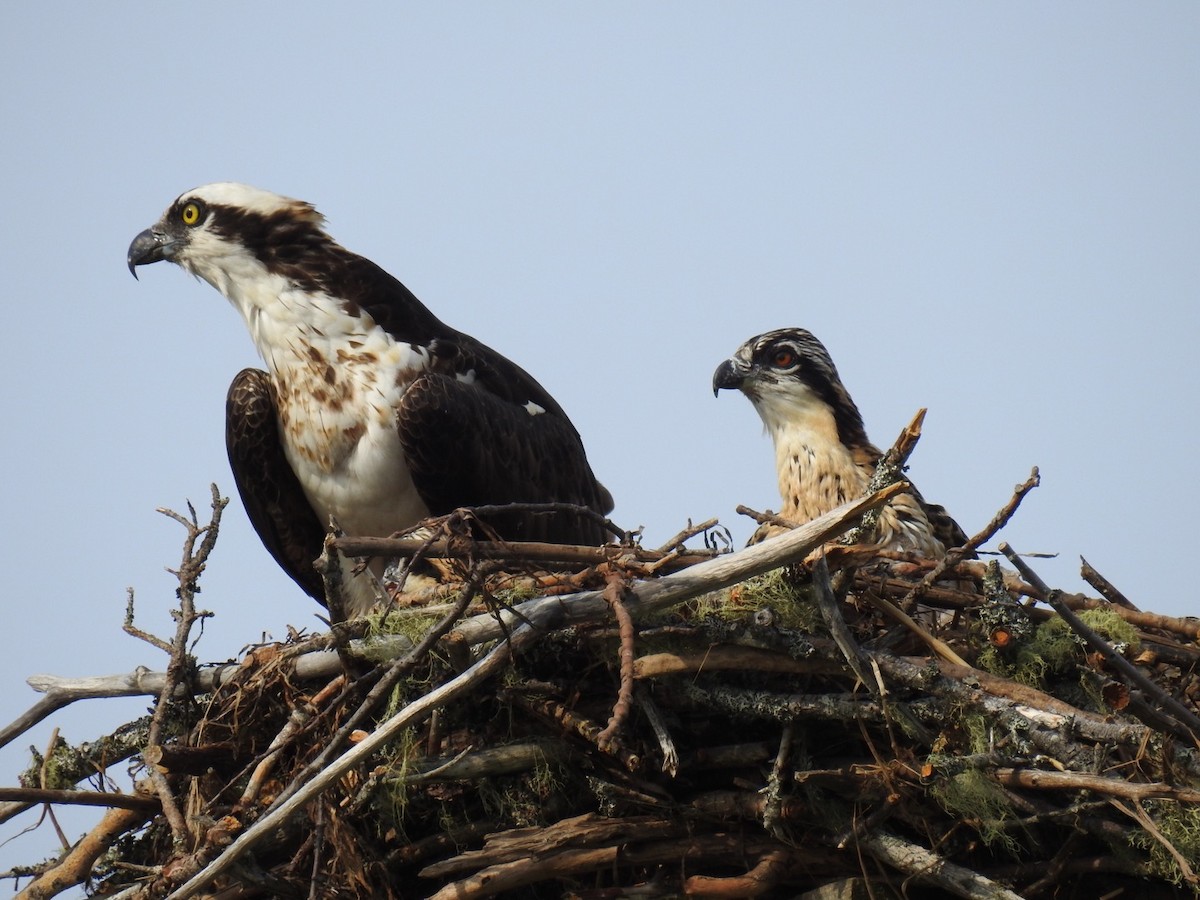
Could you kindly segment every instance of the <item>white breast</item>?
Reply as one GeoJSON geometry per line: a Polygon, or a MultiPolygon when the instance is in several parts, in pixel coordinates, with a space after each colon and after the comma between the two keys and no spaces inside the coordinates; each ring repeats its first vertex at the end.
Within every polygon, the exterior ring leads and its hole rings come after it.
{"type": "MultiPolygon", "coordinates": [[[[808,522],[846,502],[863,496],[874,472],[872,466],[859,464],[838,437],[836,423],[827,405],[807,402],[803,396],[799,401],[755,404],[774,443],[778,481],[783,504],[780,516],[796,523],[808,522]]],[[[881,511],[875,533],[876,543],[880,548],[899,551],[915,551],[937,559],[944,555],[944,547],[934,538],[927,518],[919,502],[910,494],[902,494],[881,511]]]]}
{"type": "Polygon", "coordinates": [[[325,524],[332,515],[347,534],[381,536],[406,527],[429,514],[412,483],[396,430],[395,411],[407,386],[430,362],[426,351],[392,339],[364,312],[349,316],[335,297],[298,291],[284,279],[260,270],[252,277],[247,273],[218,285],[240,312],[275,384],[279,401],[279,424],[286,454],[309,500],[325,524]]]}
{"type": "MultiPolygon", "coordinates": [[[[250,253],[233,253],[216,238],[199,232],[195,241],[207,240],[212,247],[179,260],[184,267],[216,287],[240,312],[277,389],[280,434],[285,453],[307,497],[324,526],[334,517],[345,534],[382,537],[406,528],[430,514],[411,480],[396,428],[396,409],[407,387],[430,363],[426,351],[390,338],[365,312],[351,316],[334,297],[300,291],[285,278],[271,273],[250,253]]],[[[352,576],[345,566],[347,611],[353,616],[368,610],[377,597],[370,575],[352,576]]],[[[380,575],[381,560],[371,568],[380,575]]]]}
{"type": "Polygon", "coordinates": [[[870,475],[864,473],[839,438],[832,411],[803,384],[788,392],[766,392],[754,398],[754,404],[774,445],[779,490],[783,501],[781,516],[801,523],[810,521],[850,499],[861,496],[870,475]]]}
{"type": "Polygon", "coordinates": [[[805,429],[791,428],[781,430],[773,436],[780,493],[783,501],[781,516],[800,523],[807,522],[864,493],[869,476],[854,460],[849,452],[839,441],[826,439],[824,435],[805,429]]]}

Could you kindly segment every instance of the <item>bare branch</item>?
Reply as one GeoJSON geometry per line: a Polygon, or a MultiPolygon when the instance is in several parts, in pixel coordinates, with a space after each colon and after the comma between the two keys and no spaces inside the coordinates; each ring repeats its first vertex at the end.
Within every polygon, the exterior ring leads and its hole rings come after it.
{"type": "Polygon", "coordinates": [[[1085,559],[1081,556],[1081,577],[1096,589],[1109,602],[1133,611],[1138,611],[1138,607],[1133,603],[1118,589],[1102,575],[1085,559]]]}
{"type": "Polygon", "coordinates": [[[469,554],[471,558],[585,566],[612,563],[628,566],[659,563],[666,558],[670,558],[668,570],[677,570],[714,557],[716,553],[706,550],[690,550],[684,553],[672,553],[614,544],[600,547],[531,542],[513,543],[486,541],[425,540],[409,538],[339,537],[332,541],[333,548],[348,557],[408,557],[417,554],[433,558],[464,558],[469,554]]]}
{"type": "MultiPolygon", "coordinates": [[[[176,593],[181,605],[176,617],[176,632],[171,643],[171,655],[164,684],[153,713],[146,746],[153,748],[161,742],[167,715],[177,688],[186,681],[196,665],[189,652],[191,631],[195,623],[212,614],[195,609],[195,596],[199,589],[198,582],[216,541],[222,512],[229,500],[220,496],[217,485],[211,486],[211,518],[208,525],[200,526],[194,509],[189,502],[190,519],[168,510],[158,510],[184,525],[186,532],[181,566],[177,573],[179,585],[176,593]]],[[[175,842],[181,846],[187,839],[187,824],[175,798],[168,777],[151,765],[146,772],[162,803],[163,811],[171,827],[175,842]]]]}
{"type": "Polygon", "coordinates": [[[0,788],[0,801],[15,801],[21,803],[34,804],[43,803],[50,804],[92,806],[138,810],[148,814],[156,813],[162,808],[158,798],[145,795],[95,791],[61,790],[33,788],[0,788]]]}
{"type": "Polygon", "coordinates": [[[1105,661],[1126,679],[1139,687],[1154,699],[1160,711],[1170,716],[1174,721],[1176,733],[1195,743],[1200,742],[1200,718],[1149,678],[1136,667],[1113,649],[1111,645],[1079,618],[1062,599],[1061,592],[1050,589],[1007,543],[1002,543],[999,548],[1028,581],[1042,594],[1042,599],[1054,609],[1081,638],[1090,646],[1104,657],[1105,661]]]}
{"type": "Polygon", "coordinates": [[[237,839],[215,860],[196,873],[191,879],[169,896],[169,900],[182,900],[193,896],[229,870],[239,858],[265,836],[281,825],[307,802],[331,787],[347,772],[381,748],[401,730],[420,720],[432,710],[463,694],[478,682],[492,676],[517,652],[536,638],[537,632],[527,624],[513,630],[509,640],[499,644],[462,674],[410,704],[380,726],[371,734],[345,752],[284,801],[273,805],[267,813],[237,839]]]}
{"type": "MultiPolygon", "coordinates": [[[[797,528],[731,554],[722,555],[661,578],[640,583],[632,589],[626,604],[634,618],[652,614],[706,593],[718,590],[754,576],[801,560],[817,547],[836,538],[868,511],[881,505],[910,487],[905,481],[861,499],[850,502],[797,528]]],[[[598,618],[608,609],[600,591],[589,591],[562,597],[547,597],[522,603],[503,613],[499,623],[491,615],[477,616],[463,622],[453,633],[471,645],[502,637],[504,625],[525,620],[544,630],[598,618]]]]}
{"type": "Polygon", "coordinates": [[[946,554],[922,580],[918,585],[911,589],[899,603],[901,609],[910,610],[938,579],[957,564],[970,556],[1005,525],[1015,513],[1025,495],[1040,484],[1040,475],[1036,465],[1027,480],[1015,487],[1012,497],[993,517],[985,527],[959,548],[946,548],[946,554]]]}
{"type": "Polygon", "coordinates": [[[932,883],[958,896],[972,900],[1024,900],[1019,895],[990,879],[935,854],[925,848],[881,831],[859,838],[858,845],[865,852],[888,865],[911,875],[918,880],[932,883]]]}
{"type": "Polygon", "coordinates": [[[1036,769],[997,768],[989,777],[1006,786],[1048,791],[1088,791],[1107,796],[1138,801],[1148,799],[1168,799],[1188,803],[1200,803],[1200,790],[1157,782],[1131,782],[1124,779],[1078,772],[1065,772],[1036,769]]]}
{"type": "Polygon", "coordinates": [[[697,535],[718,527],[720,522],[715,518],[711,518],[700,523],[694,525],[689,521],[688,525],[658,548],[659,553],[668,554],[678,549],[682,550],[686,541],[697,535]]]}
{"type": "MultiPolygon", "coordinates": [[[[897,437],[893,445],[879,461],[866,489],[868,494],[903,480],[903,473],[908,459],[920,438],[922,426],[927,410],[921,407],[897,437]]],[[[879,508],[864,516],[861,522],[843,537],[843,543],[855,545],[874,532],[879,515],[879,508]]]]}
{"type": "Polygon", "coordinates": [[[40,875],[17,896],[17,900],[44,900],[83,882],[89,876],[96,861],[112,844],[117,838],[141,826],[152,814],[146,809],[132,809],[114,808],[108,810],[99,824],[74,846],[70,852],[53,867],[40,875]]]}
{"type": "Polygon", "coordinates": [[[597,737],[597,742],[602,748],[615,737],[631,710],[634,681],[633,676],[635,631],[633,621],[622,601],[621,594],[629,588],[626,581],[618,572],[608,572],[604,597],[611,609],[619,627],[620,641],[620,683],[618,697],[610,719],[603,731],[597,737]]]}

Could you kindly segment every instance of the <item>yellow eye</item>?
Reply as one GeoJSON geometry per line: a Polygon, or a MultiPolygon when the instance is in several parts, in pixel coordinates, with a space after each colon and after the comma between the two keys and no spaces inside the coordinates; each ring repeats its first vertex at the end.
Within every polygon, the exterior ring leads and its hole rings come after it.
{"type": "Polygon", "coordinates": [[[183,207],[180,214],[182,222],[186,225],[191,226],[198,224],[201,216],[200,206],[194,202],[190,202],[183,207]]]}

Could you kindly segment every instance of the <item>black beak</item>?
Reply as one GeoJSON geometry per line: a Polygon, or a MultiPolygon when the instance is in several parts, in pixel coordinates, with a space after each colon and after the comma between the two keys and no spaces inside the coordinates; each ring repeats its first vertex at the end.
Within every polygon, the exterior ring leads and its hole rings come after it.
{"type": "Polygon", "coordinates": [[[167,259],[165,250],[171,242],[166,234],[150,229],[146,229],[137,235],[130,245],[127,256],[127,261],[130,272],[137,278],[136,267],[167,259]]]}
{"type": "Polygon", "coordinates": [[[740,389],[743,385],[750,373],[750,367],[735,357],[726,360],[720,364],[714,373],[712,383],[714,396],[717,396],[720,389],[740,389]]]}

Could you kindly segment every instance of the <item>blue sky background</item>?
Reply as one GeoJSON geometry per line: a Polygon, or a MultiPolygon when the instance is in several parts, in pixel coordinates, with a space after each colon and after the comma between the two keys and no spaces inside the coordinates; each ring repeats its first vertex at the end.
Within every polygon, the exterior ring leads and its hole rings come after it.
{"type": "MultiPolygon", "coordinates": [[[[1005,535],[1019,549],[1060,553],[1035,565],[1050,583],[1076,590],[1081,553],[1145,609],[1194,615],[1196,371],[1200,130],[1200,6],[1188,3],[545,4],[6,4],[0,12],[0,197],[6,326],[0,334],[0,408],[6,425],[0,713],[6,723],[37,699],[23,682],[34,671],[76,676],[163,667],[164,656],[120,633],[127,585],[137,589],[139,624],[166,636],[183,531],[154,507],[207,509],[209,482],[235,494],[223,447],[224,392],[234,373],[257,359],[239,318],[218,293],[167,265],[145,269],[140,284],[124,268],[128,242],[187,187],[236,179],[317,203],[337,239],[398,275],[444,320],[484,340],[531,371],[567,409],[584,438],[595,470],[617,498],[616,520],[659,544],[690,520],[719,516],[741,544],[752,529],[733,507],[778,508],[770,447],[748,402],[709,391],[712,369],[747,337],[778,326],[806,326],[827,345],[877,444],[887,446],[919,406],[931,409],[910,472],[924,494],[976,532],[1037,464],[1044,478],[1005,535]]],[[[316,627],[315,607],[274,567],[233,499],[200,598],[215,614],[197,654],[215,661],[287,626],[316,627]]],[[[141,701],[96,701],[48,722],[0,753],[0,784],[14,784],[28,744],[44,745],[54,724],[73,742],[97,737],[147,706],[141,701]]],[[[55,844],[48,827],[0,847],[0,868],[37,859],[55,844]]],[[[99,814],[68,816],[72,837],[99,814]]],[[[1,841],[33,820],[0,825],[1,841]]]]}

